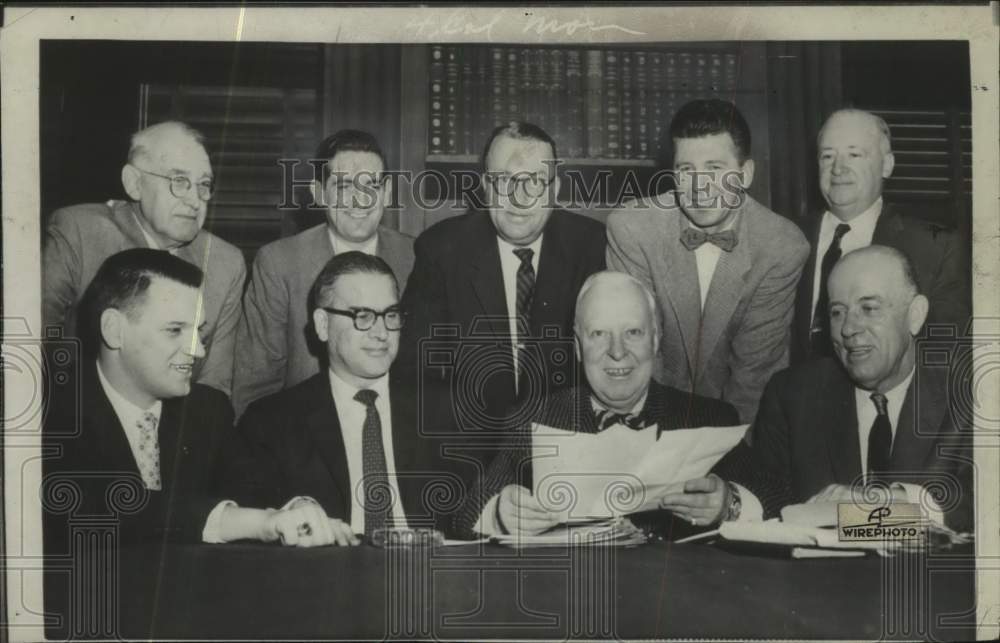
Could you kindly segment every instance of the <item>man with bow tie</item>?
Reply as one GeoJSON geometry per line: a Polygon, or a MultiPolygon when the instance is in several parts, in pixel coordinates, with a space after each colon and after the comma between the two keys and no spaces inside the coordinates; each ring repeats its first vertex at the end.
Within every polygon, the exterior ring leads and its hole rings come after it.
{"type": "MultiPolygon", "coordinates": [[[[651,379],[654,360],[660,341],[654,296],[638,279],[623,273],[604,271],[591,276],[583,285],[577,299],[575,321],[576,349],[588,383],[548,395],[531,424],[595,434],[620,423],[637,430],[656,424],[660,432],[689,427],[736,425],[739,419],[732,405],[661,385],[651,379]]],[[[633,523],[660,536],[677,536],[679,531],[671,520],[671,513],[693,526],[707,527],[725,520],[761,518],[764,503],[768,503],[778,487],[750,470],[749,449],[741,442],[715,466],[708,476],[687,481],[683,493],[670,493],[659,499],[662,510],[632,514],[633,523]]],[[[540,533],[557,524],[557,517],[547,512],[532,494],[532,433],[528,429],[511,437],[475,485],[457,515],[456,530],[461,535],[509,533],[527,535],[540,533]]]]}
{"type": "Polygon", "coordinates": [[[775,372],[788,364],[793,301],[809,247],[798,226],[764,207],[746,193],[754,174],[749,126],[733,104],[717,99],[691,101],[680,109],[670,125],[676,185],[674,192],[655,196],[612,213],[607,221],[607,267],[633,274],[655,293],[664,334],[655,370],[655,379],[667,385],[725,401],[736,407],[743,423],[753,419],[765,381],[775,372]]]}

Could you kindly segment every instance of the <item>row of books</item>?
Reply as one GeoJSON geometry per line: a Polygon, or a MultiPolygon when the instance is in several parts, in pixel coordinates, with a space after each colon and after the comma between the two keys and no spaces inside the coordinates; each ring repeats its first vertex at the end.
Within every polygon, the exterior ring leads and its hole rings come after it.
{"type": "Polygon", "coordinates": [[[560,147],[560,155],[569,158],[658,159],[658,145],[676,110],[690,100],[715,96],[733,100],[739,84],[739,56],[732,51],[658,51],[607,49],[583,49],[432,45],[429,50],[428,154],[461,155],[479,154],[492,128],[516,119],[536,123],[552,135],[560,147]]]}

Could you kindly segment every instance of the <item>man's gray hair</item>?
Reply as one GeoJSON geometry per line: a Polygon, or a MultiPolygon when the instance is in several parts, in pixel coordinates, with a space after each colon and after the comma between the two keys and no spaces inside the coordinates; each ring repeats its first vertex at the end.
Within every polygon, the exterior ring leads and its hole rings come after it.
{"type": "Polygon", "coordinates": [[[128,156],[128,160],[130,164],[142,157],[148,157],[157,139],[165,135],[175,133],[189,138],[200,145],[204,146],[205,137],[202,133],[189,125],[179,121],[166,121],[149,126],[132,134],[128,156]]]}
{"type": "Polygon", "coordinates": [[[843,114],[853,114],[869,118],[875,126],[880,135],[879,139],[880,149],[883,155],[888,154],[892,152],[891,143],[891,131],[886,121],[875,114],[865,110],[854,108],[843,108],[834,112],[826,119],[817,136],[817,143],[819,142],[828,123],[836,116],[843,114]]]}
{"type": "Polygon", "coordinates": [[[617,279],[624,283],[631,283],[640,289],[646,299],[655,337],[659,338],[660,330],[655,296],[647,286],[639,279],[628,273],[609,270],[605,270],[593,274],[588,277],[580,288],[576,301],[574,312],[574,329],[578,331],[581,304],[589,291],[600,282],[612,279],[617,279]]]}

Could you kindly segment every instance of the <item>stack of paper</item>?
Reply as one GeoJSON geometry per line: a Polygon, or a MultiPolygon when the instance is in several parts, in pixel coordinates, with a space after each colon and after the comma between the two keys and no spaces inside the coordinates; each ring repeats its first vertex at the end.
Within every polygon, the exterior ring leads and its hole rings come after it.
{"type": "Polygon", "coordinates": [[[646,543],[646,536],[625,517],[604,520],[580,521],[560,525],[542,534],[534,536],[500,535],[492,537],[492,541],[514,548],[537,547],[593,546],[620,547],[646,543]]]}
{"type": "Polygon", "coordinates": [[[743,438],[748,425],[728,427],[708,427],[665,431],[657,437],[658,428],[654,425],[638,431],[619,425],[597,434],[588,434],[534,425],[532,440],[533,494],[542,506],[565,522],[580,518],[615,517],[657,508],[659,499],[668,492],[682,491],[684,482],[706,475],[717,462],[743,438]]]}

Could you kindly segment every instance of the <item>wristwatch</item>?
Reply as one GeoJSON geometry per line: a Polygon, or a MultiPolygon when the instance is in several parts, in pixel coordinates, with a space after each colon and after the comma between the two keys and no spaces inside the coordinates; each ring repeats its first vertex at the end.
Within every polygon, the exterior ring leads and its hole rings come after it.
{"type": "Polygon", "coordinates": [[[742,502],[739,490],[737,486],[731,482],[727,482],[729,490],[729,502],[724,519],[724,521],[733,521],[738,519],[740,515],[742,507],[742,502]]]}

